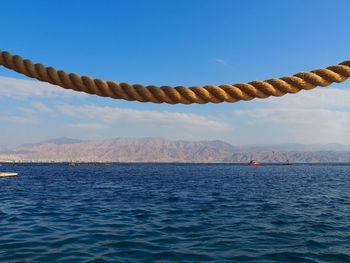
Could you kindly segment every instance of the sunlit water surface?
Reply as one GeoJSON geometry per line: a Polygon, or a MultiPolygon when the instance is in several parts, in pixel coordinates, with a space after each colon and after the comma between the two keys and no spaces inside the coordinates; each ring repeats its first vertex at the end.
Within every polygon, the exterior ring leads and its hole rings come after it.
{"type": "Polygon", "coordinates": [[[1,166],[1,171],[17,172],[21,175],[16,178],[0,178],[0,262],[7,262],[350,262],[350,166],[305,165],[299,166],[264,166],[252,167],[244,165],[189,165],[135,165],[67,166],[34,165],[9,167],[1,166]]]}

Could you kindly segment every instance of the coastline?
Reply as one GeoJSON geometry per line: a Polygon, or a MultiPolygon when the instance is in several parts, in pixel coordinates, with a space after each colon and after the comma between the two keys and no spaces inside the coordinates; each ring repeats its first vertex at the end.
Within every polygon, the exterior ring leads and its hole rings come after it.
{"type": "MultiPolygon", "coordinates": [[[[249,164],[245,162],[74,162],[74,163],[66,161],[67,162],[55,161],[48,162],[44,161],[28,162],[22,162],[18,161],[16,162],[0,162],[0,166],[39,166],[43,165],[48,166],[93,166],[114,165],[120,166],[131,165],[165,165],[184,166],[189,165],[208,166],[206,165],[215,166],[245,166],[249,164]]],[[[350,162],[304,162],[288,163],[278,162],[274,163],[270,162],[262,162],[260,166],[303,166],[307,165],[314,166],[322,165],[331,166],[350,166],[350,162]]]]}

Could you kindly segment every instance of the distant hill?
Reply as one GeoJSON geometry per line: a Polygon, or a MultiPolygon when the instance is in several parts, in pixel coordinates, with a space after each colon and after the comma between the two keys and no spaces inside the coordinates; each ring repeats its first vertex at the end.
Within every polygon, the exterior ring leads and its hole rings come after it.
{"type": "Polygon", "coordinates": [[[103,140],[89,141],[85,141],[67,138],[60,138],[48,140],[33,144],[26,144],[16,147],[0,147],[0,160],[35,161],[68,161],[72,160],[76,161],[127,162],[241,162],[246,163],[253,159],[262,162],[285,162],[288,160],[291,162],[350,162],[350,146],[337,144],[317,145],[290,144],[268,145],[250,145],[237,147],[223,141],[218,140],[212,141],[194,141],[170,140],[159,137],[148,137],[146,138],[119,138],[103,140]]]}
{"type": "Polygon", "coordinates": [[[35,144],[25,144],[21,146],[24,147],[31,147],[46,144],[51,143],[59,145],[65,144],[69,144],[80,143],[84,141],[82,140],[75,139],[62,137],[61,138],[57,138],[43,141],[40,142],[35,144]]]}
{"type": "Polygon", "coordinates": [[[330,144],[290,144],[286,143],[284,144],[262,145],[250,145],[240,146],[240,150],[251,151],[272,151],[276,152],[281,151],[302,151],[307,152],[312,151],[310,152],[319,151],[350,151],[350,145],[334,144],[336,143],[330,144]]]}
{"type": "Polygon", "coordinates": [[[231,152],[226,149],[235,149],[232,145],[219,141],[201,142],[173,141],[162,138],[153,137],[147,138],[119,138],[96,141],[78,141],[71,139],[57,139],[45,141],[35,144],[26,144],[12,149],[7,152],[0,155],[0,159],[35,160],[50,161],[48,160],[63,161],[75,160],[84,161],[105,161],[128,162],[218,162],[229,157],[231,152]]]}

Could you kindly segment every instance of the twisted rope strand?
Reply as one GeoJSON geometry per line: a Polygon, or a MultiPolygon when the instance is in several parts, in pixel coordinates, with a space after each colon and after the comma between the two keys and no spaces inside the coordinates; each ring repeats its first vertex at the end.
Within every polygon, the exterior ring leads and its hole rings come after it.
{"type": "Polygon", "coordinates": [[[318,69],[307,72],[301,72],[294,75],[262,81],[252,81],[248,83],[238,83],[231,85],[222,85],[218,86],[212,85],[201,87],[196,86],[188,88],[181,86],[174,87],[164,86],[159,87],[155,86],[145,86],[138,84],[118,83],[111,81],[106,81],[99,79],[94,79],[88,76],[80,76],[74,73],[69,73],[39,64],[33,64],[30,60],[24,59],[17,55],[12,55],[8,52],[0,51],[0,65],[32,78],[33,78],[69,89],[105,97],[110,97],[116,99],[122,99],[132,101],[175,104],[179,103],[186,104],[198,103],[203,104],[210,102],[214,103],[229,102],[233,103],[242,100],[251,100],[255,98],[266,98],[272,96],[282,96],[288,93],[296,93],[302,90],[309,90],[319,86],[327,86],[335,82],[342,82],[350,77],[350,60],[322,69],[318,69]]]}

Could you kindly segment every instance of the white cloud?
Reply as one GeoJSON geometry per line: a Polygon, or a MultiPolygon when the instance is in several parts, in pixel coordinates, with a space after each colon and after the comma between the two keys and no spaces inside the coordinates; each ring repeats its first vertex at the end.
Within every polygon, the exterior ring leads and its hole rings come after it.
{"type": "Polygon", "coordinates": [[[47,106],[40,102],[31,102],[30,104],[35,108],[40,111],[43,112],[49,113],[53,113],[53,110],[47,107],[47,106]]]}
{"type": "Polygon", "coordinates": [[[17,111],[18,110],[26,114],[30,114],[31,115],[36,114],[36,111],[33,109],[25,107],[17,107],[17,111]]]}
{"type": "Polygon", "coordinates": [[[215,64],[228,65],[226,61],[223,59],[218,58],[214,58],[213,60],[212,58],[212,62],[217,63],[215,64]]]}
{"type": "Polygon", "coordinates": [[[271,134],[269,140],[280,142],[313,143],[330,143],[334,142],[346,144],[350,144],[350,138],[348,135],[350,131],[350,90],[331,88],[317,88],[311,91],[302,91],[297,94],[291,94],[281,97],[272,97],[258,102],[253,109],[233,111],[234,115],[242,120],[250,126],[254,126],[257,130],[250,133],[256,138],[263,137],[267,134],[271,134]]]}
{"type": "Polygon", "coordinates": [[[107,128],[107,126],[105,125],[100,124],[96,123],[77,123],[73,124],[67,124],[66,127],[69,128],[75,129],[92,130],[99,130],[107,128]]]}
{"type": "Polygon", "coordinates": [[[235,110],[234,114],[250,120],[256,126],[258,131],[264,129],[264,133],[274,133],[276,137],[280,137],[282,141],[286,142],[309,143],[328,143],[332,142],[345,143],[350,143],[350,139],[348,135],[350,131],[350,112],[327,109],[314,109],[292,108],[259,108],[261,109],[243,110],[235,110]],[[268,128],[260,128],[268,126],[268,128]],[[276,134],[277,131],[281,132],[276,134]]]}
{"type": "Polygon", "coordinates": [[[0,116],[0,122],[7,122],[21,124],[37,124],[41,122],[36,118],[32,117],[26,117],[13,115],[6,113],[2,112],[0,116]]]}
{"type": "Polygon", "coordinates": [[[148,124],[169,128],[196,129],[203,129],[215,131],[223,131],[232,130],[231,126],[223,122],[204,116],[193,114],[174,112],[163,112],[144,110],[129,109],[113,107],[100,107],[93,105],[76,106],[65,104],[57,107],[59,111],[66,115],[76,118],[98,120],[107,123],[114,123],[121,122],[125,123],[148,124]]]}
{"type": "Polygon", "coordinates": [[[272,106],[288,108],[323,108],[321,109],[332,107],[346,107],[350,109],[350,90],[337,89],[333,88],[317,88],[310,91],[302,91],[296,94],[288,94],[282,97],[272,97],[264,101],[268,106],[272,106]]]}
{"type": "Polygon", "coordinates": [[[37,98],[44,98],[63,97],[82,96],[83,93],[65,89],[48,83],[37,81],[31,80],[27,80],[12,78],[4,77],[0,76],[0,90],[2,97],[9,97],[17,99],[23,99],[28,97],[32,98],[36,97],[37,98]]]}
{"type": "Polygon", "coordinates": [[[329,125],[333,123],[341,123],[346,124],[350,123],[350,112],[344,112],[332,110],[324,109],[302,109],[280,108],[272,108],[268,109],[263,109],[241,110],[235,110],[234,113],[241,116],[250,117],[260,122],[265,122],[281,124],[293,125],[297,124],[314,125],[329,125]]]}

